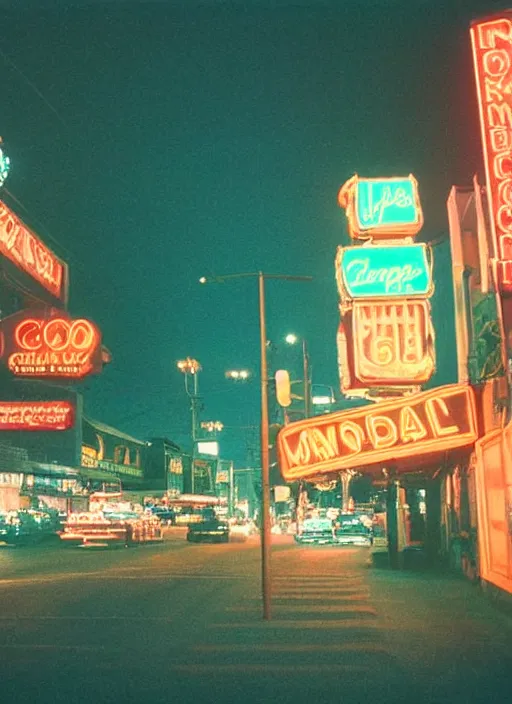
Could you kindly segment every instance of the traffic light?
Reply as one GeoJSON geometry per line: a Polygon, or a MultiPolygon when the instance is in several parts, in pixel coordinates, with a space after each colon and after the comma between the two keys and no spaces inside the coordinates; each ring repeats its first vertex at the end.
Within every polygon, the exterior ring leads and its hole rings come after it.
{"type": "Polygon", "coordinates": [[[292,400],[291,397],[291,387],[289,373],[285,370],[278,370],[275,374],[276,394],[277,400],[280,406],[285,408],[291,405],[292,400]]]}

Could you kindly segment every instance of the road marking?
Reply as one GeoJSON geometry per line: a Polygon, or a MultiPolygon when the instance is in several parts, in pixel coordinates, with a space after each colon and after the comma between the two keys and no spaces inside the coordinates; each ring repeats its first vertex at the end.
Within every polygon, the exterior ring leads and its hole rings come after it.
{"type": "Polygon", "coordinates": [[[199,652],[265,652],[289,652],[293,653],[312,652],[324,653],[337,652],[361,652],[382,653],[391,655],[385,646],[371,642],[366,643],[356,643],[324,645],[314,644],[299,644],[295,643],[283,644],[238,644],[234,645],[216,644],[201,644],[193,646],[189,649],[199,652]]]}
{"type": "Polygon", "coordinates": [[[85,651],[96,652],[105,650],[104,646],[61,645],[49,644],[14,644],[11,643],[7,644],[0,644],[0,650],[21,650],[26,651],[30,650],[69,651],[85,651]]]}
{"type": "Polygon", "coordinates": [[[72,616],[8,616],[0,615],[0,621],[28,621],[32,622],[37,621],[88,621],[95,620],[128,621],[144,621],[167,622],[172,622],[176,620],[174,619],[157,616],[153,617],[139,616],[117,616],[113,615],[109,616],[94,615],[72,616]]]}
{"type": "MultiPolygon", "coordinates": [[[[354,613],[361,614],[365,613],[369,615],[376,616],[377,614],[376,610],[371,607],[344,605],[289,605],[279,605],[278,609],[279,613],[354,613]]],[[[232,612],[251,612],[258,611],[257,606],[236,606],[234,607],[227,607],[226,610],[232,612]]]]}
{"type": "Polygon", "coordinates": [[[179,665],[168,665],[169,671],[189,673],[194,675],[207,674],[236,674],[243,675],[248,673],[279,674],[289,673],[293,674],[298,672],[305,673],[321,673],[332,674],[340,672],[368,672],[371,667],[370,665],[356,664],[323,664],[317,665],[313,664],[309,665],[299,664],[290,665],[278,664],[249,664],[231,664],[207,665],[201,664],[179,665]]]}
{"type": "Polygon", "coordinates": [[[269,621],[249,621],[234,623],[217,623],[208,625],[209,628],[214,628],[218,630],[229,629],[272,628],[287,629],[318,629],[345,628],[367,630],[388,630],[391,626],[364,619],[365,620],[349,619],[332,619],[294,620],[272,619],[269,621]]]}
{"type": "Polygon", "coordinates": [[[228,574],[220,575],[209,575],[194,573],[189,573],[176,574],[170,573],[148,574],[133,575],[125,574],[114,574],[106,572],[80,572],[76,573],[67,573],[34,577],[23,577],[7,579],[0,579],[0,587],[19,586],[33,586],[76,580],[76,579],[85,580],[119,581],[124,580],[135,580],[146,581],[181,579],[216,580],[245,579],[251,579],[255,581],[258,578],[245,575],[232,575],[228,574]]]}

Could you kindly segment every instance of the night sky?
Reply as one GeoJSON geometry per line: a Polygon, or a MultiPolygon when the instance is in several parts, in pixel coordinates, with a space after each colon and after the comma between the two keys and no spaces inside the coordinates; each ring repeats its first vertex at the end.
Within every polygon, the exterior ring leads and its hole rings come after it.
{"type": "MultiPolygon", "coordinates": [[[[96,321],[114,358],[102,374],[83,383],[87,414],[141,438],[164,434],[186,447],[190,432],[189,406],[175,361],[189,355],[201,361],[200,390],[205,406],[201,419],[223,421],[222,454],[242,467],[259,422],[259,338],[256,278],[202,287],[199,276],[259,271],[315,277],[312,283],[267,282],[267,336],[274,343],[271,364],[301,363],[299,349],[284,349],[281,340],[290,331],[308,338],[314,382],[338,386],[335,337],[339,319],[333,262],[337,244],[347,244],[344,214],[337,205],[337,190],[355,171],[362,176],[416,175],[426,219],[421,239],[437,242],[447,238],[446,200],[451,184],[470,185],[473,172],[481,170],[480,143],[468,28],[470,20],[506,7],[506,2],[468,0],[384,0],[199,2],[0,2],[2,29],[0,45],[0,131],[13,165],[3,198],[70,266],[70,312],[96,321]],[[226,368],[249,368],[256,376],[245,385],[234,385],[223,378],[226,368]]],[[[455,381],[450,311],[445,308],[451,289],[447,244],[437,247],[437,293],[433,305],[438,334],[439,383],[455,381]]]]}

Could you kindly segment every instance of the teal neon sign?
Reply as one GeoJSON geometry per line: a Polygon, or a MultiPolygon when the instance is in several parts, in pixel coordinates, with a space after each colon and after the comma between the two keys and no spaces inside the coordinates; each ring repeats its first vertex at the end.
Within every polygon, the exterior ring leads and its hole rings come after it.
{"type": "Polygon", "coordinates": [[[416,182],[410,178],[401,179],[378,179],[358,180],[356,187],[356,212],[358,223],[362,229],[384,228],[395,227],[401,228],[409,225],[414,226],[420,223],[420,216],[416,182]]]}
{"type": "Polygon", "coordinates": [[[339,262],[337,269],[338,282],[341,286],[341,294],[352,299],[363,298],[429,297],[433,291],[430,249],[423,244],[396,246],[364,246],[340,248],[338,256],[339,262]]]}

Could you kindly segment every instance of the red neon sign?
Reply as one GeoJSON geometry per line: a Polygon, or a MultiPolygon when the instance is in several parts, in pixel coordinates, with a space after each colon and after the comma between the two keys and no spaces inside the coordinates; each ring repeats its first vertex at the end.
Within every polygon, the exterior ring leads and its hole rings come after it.
{"type": "Polygon", "coordinates": [[[75,414],[74,406],[70,402],[64,401],[49,401],[17,402],[0,402],[0,430],[7,431],[62,431],[73,427],[75,414]]]}
{"type": "Polygon", "coordinates": [[[473,52],[488,195],[492,229],[497,251],[497,270],[498,286],[503,293],[512,293],[512,76],[512,16],[508,13],[488,20],[474,22],[471,27],[471,37],[473,52]]]}
{"type": "Polygon", "coordinates": [[[73,320],[61,317],[44,319],[28,318],[16,324],[12,334],[7,337],[9,348],[7,352],[7,365],[11,372],[17,376],[32,377],[59,377],[78,378],[101,370],[100,333],[94,324],[84,319],[73,320]]]}
{"type": "Polygon", "coordinates": [[[64,302],[67,294],[66,287],[67,267],[37,236],[26,227],[23,222],[0,200],[0,253],[9,259],[19,268],[28,274],[54,296],[64,302]]]}

